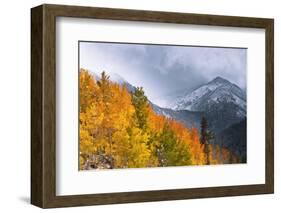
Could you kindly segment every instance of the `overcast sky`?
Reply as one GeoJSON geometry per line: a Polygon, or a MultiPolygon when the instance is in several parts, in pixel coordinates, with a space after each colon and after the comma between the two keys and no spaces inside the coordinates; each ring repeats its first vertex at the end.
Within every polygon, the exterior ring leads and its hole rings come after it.
{"type": "Polygon", "coordinates": [[[213,79],[218,76],[222,77],[237,85],[243,89],[246,89],[246,49],[224,48],[203,47],[181,46],[153,45],[128,44],[108,43],[84,42],[80,42],[80,68],[84,68],[97,74],[101,73],[104,69],[109,75],[112,73],[117,73],[134,86],[142,86],[146,94],[151,101],[155,100],[166,95],[170,95],[179,91],[189,91],[213,79]]]}

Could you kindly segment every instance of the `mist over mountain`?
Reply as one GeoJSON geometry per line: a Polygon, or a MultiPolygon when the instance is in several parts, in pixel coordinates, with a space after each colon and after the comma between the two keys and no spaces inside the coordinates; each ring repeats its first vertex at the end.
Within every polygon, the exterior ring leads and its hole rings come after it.
{"type": "Polygon", "coordinates": [[[198,129],[200,129],[200,123],[201,119],[204,114],[203,112],[198,112],[187,110],[175,110],[167,108],[163,108],[158,106],[155,104],[151,103],[152,109],[153,107],[154,112],[160,115],[163,115],[169,118],[174,119],[181,122],[182,123],[187,127],[190,128],[195,127],[198,129]]]}
{"type": "MultiPolygon", "coordinates": [[[[110,73],[109,78],[109,80],[115,83],[117,83],[121,85],[125,85],[128,91],[132,93],[133,92],[135,91],[136,87],[127,82],[123,77],[116,73],[110,73]]],[[[96,73],[92,72],[93,75],[96,80],[100,80],[100,75],[99,75],[96,73]]]]}

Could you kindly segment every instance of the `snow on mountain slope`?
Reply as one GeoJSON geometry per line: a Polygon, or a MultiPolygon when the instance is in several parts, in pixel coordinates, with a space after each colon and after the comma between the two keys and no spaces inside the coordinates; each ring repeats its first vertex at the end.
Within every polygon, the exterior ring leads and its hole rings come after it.
{"type": "Polygon", "coordinates": [[[243,116],[245,116],[246,108],[246,95],[244,91],[234,84],[220,77],[216,77],[215,79],[193,91],[189,93],[179,97],[172,103],[171,108],[175,110],[184,110],[201,111],[205,111],[212,105],[220,103],[232,103],[236,105],[241,109],[238,113],[242,113],[243,116]]]}

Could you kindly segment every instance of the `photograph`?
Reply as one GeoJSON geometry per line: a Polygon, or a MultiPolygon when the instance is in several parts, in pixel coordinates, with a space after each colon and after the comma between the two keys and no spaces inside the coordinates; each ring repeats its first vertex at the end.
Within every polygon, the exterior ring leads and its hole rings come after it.
{"type": "MultiPolygon", "coordinates": [[[[30,185],[28,189],[31,204],[41,208],[53,208],[178,200],[269,194],[273,194],[275,189],[274,181],[274,120],[274,86],[274,31],[276,23],[273,15],[259,15],[227,13],[223,16],[217,11],[217,7],[210,3],[206,12],[202,13],[172,10],[171,8],[157,9],[141,7],[115,7],[44,4],[31,8],[30,26],[26,28],[30,33],[30,78],[28,78],[30,97],[30,147],[30,185]]],[[[11,81],[6,88],[11,88],[11,81]]],[[[14,43],[8,42],[9,47],[14,43]]]]}
{"type": "Polygon", "coordinates": [[[127,43],[92,41],[78,41],[78,48],[79,124],[79,171],[94,170],[167,167],[186,166],[213,166],[225,164],[247,164],[247,48],[241,47],[201,46],[167,44],[127,43]]]}

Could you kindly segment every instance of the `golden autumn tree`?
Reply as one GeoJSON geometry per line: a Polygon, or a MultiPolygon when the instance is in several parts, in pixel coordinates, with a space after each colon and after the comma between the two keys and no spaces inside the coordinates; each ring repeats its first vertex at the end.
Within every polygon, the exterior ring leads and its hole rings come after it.
{"type": "Polygon", "coordinates": [[[194,127],[192,127],[191,132],[191,141],[192,141],[190,149],[191,149],[192,157],[192,163],[195,165],[204,165],[206,161],[206,157],[204,151],[204,145],[200,143],[200,138],[197,129],[194,127]]]}
{"type": "Polygon", "coordinates": [[[92,153],[97,151],[98,146],[94,145],[94,139],[98,133],[99,129],[97,128],[100,126],[102,119],[102,115],[99,110],[98,103],[98,88],[96,84],[95,79],[91,76],[87,70],[81,69],[80,72],[79,92],[80,112],[79,120],[80,126],[80,168],[85,165],[87,161],[89,156],[92,153]]]}

